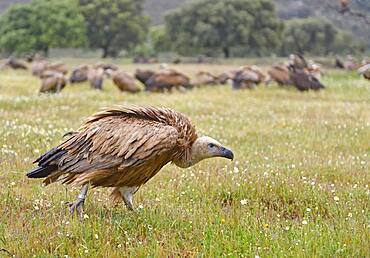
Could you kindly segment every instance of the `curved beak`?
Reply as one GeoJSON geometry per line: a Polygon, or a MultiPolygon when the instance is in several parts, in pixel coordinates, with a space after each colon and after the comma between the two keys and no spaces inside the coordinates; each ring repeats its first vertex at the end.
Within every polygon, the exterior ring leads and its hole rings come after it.
{"type": "Polygon", "coordinates": [[[220,157],[222,157],[232,160],[234,159],[234,155],[232,151],[226,148],[222,147],[220,149],[220,157]]]}

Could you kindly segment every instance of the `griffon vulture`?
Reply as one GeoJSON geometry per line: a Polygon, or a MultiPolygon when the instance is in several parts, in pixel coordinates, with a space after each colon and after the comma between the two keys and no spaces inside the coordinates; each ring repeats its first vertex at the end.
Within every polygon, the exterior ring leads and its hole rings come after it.
{"type": "Polygon", "coordinates": [[[293,85],[300,91],[304,91],[313,90],[317,91],[318,90],[325,89],[325,86],[313,75],[309,73],[302,69],[295,69],[294,67],[290,67],[290,78],[292,82],[293,85]]]}
{"type": "Polygon", "coordinates": [[[136,84],[134,77],[133,77],[124,71],[120,70],[116,71],[115,70],[112,74],[112,79],[114,83],[119,89],[121,91],[129,92],[132,93],[136,93],[140,92],[140,89],[136,84]]]}
{"type": "Polygon", "coordinates": [[[203,71],[197,72],[194,85],[199,87],[202,86],[211,85],[215,85],[219,84],[218,77],[214,75],[209,72],[203,71]]]}
{"type": "Polygon", "coordinates": [[[364,65],[358,69],[358,72],[363,75],[364,78],[368,80],[370,80],[370,63],[365,65],[364,65]]]}
{"type": "Polygon", "coordinates": [[[174,88],[184,87],[185,88],[192,88],[189,77],[173,69],[165,69],[157,72],[148,79],[145,84],[145,91],[154,92],[163,92],[167,90],[170,91],[174,88]]]}
{"type": "Polygon", "coordinates": [[[291,85],[292,83],[290,76],[289,68],[287,66],[280,64],[276,64],[278,65],[273,65],[273,66],[269,68],[268,73],[270,77],[270,79],[274,81],[280,85],[280,86],[287,85],[291,85]]]}
{"type": "Polygon", "coordinates": [[[102,90],[103,89],[104,75],[105,72],[103,68],[99,67],[90,67],[88,70],[87,77],[91,87],[94,89],[102,90]]]}
{"type": "Polygon", "coordinates": [[[87,65],[79,65],[72,70],[69,80],[71,84],[85,82],[88,80],[88,76],[89,66],[87,65]]]}
{"type": "Polygon", "coordinates": [[[232,160],[234,156],[232,151],[221,145],[218,141],[206,136],[199,137],[194,127],[186,116],[170,109],[150,107],[117,107],[99,112],[90,117],[77,132],[72,133],[69,138],[37,159],[38,167],[26,174],[30,178],[43,178],[46,185],[60,180],[62,183],[82,186],[82,190],[75,202],[70,204],[70,213],[76,212],[80,215],[89,185],[96,187],[113,187],[112,195],[115,199],[123,200],[128,209],[133,210],[133,196],[139,188],[159,172],[163,166],[171,162],[182,168],[187,168],[204,159],[216,157],[223,157],[232,160]]]}
{"type": "Polygon", "coordinates": [[[145,85],[146,83],[149,79],[149,78],[155,74],[155,72],[151,70],[136,69],[135,74],[135,78],[141,82],[141,83],[145,85]]]}
{"type": "Polygon", "coordinates": [[[44,71],[40,76],[42,83],[39,93],[59,93],[66,85],[67,81],[64,75],[64,74],[52,71],[44,71]]]}
{"type": "Polygon", "coordinates": [[[236,73],[233,78],[233,89],[243,89],[247,88],[248,89],[252,89],[265,80],[265,75],[260,71],[258,67],[254,66],[244,66],[239,69],[236,73]]]}
{"type": "Polygon", "coordinates": [[[26,64],[21,61],[14,58],[15,57],[11,57],[6,61],[5,66],[8,67],[9,67],[16,70],[19,69],[24,70],[28,70],[28,68],[26,64]]]}

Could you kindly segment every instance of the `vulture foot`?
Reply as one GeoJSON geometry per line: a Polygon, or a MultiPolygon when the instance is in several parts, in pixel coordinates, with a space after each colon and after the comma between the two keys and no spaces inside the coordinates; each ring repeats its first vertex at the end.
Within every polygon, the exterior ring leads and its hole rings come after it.
{"type": "Polygon", "coordinates": [[[70,202],[66,204],[70,207],[69,208],[70,214],[73,215],[76,213],[79,218],[82,218],[84,202],[84,199],[79,199],[74,202],[70,202]]]}
{"type": "Polygon", "coordinates": [[[123,186],[125,187],[120,187],[119,190],[120,191],[123,198],[123,200],[128,210],[133,211],[134,211],[133,202],[133,195],[138,191],[139,187],[131,187],[123,186]]]}
{"type": "Polygon", "coordinates": [[[88,185],[84,185],[81,191],[76,200],[77,201],[72,202],[68,202],[67,205],[69,206],[70,214],[73,215],[76,213],[80,219],[81,217],[82,219],[83,212],[83,208],[87,193],[88,189],[88,185]]]}

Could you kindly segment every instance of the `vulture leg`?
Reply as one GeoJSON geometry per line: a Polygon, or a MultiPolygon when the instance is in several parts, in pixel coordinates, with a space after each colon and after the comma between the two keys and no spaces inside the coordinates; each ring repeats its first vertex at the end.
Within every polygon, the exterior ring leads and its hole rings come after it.
{"type": "Polygon", "coordinates": [[[58,81],[57,88],[57,93],[60,93],[62,88],[61,83],[62,82],[58,81]]]}
{"type": "Polygon", "coordinates": [[[123,186],[125,187],[120,187],[119,190],[122,196],[124,202],[127,208],[132,211],[134,210],[133,205],[133,195],[138,191],[139,187],[131,187],[123,186]]]}
{"type": "Polygon", "coordinates": [[[72,215],[76,212],[79,217],[83,216],[82,215],[82,211],[85,199],[87,194],[88,188],[89,187],[87,184],[83,186],[82,189],[75,202],[72,202],[68,203],[70,211],[70,212],[72,215]]]}

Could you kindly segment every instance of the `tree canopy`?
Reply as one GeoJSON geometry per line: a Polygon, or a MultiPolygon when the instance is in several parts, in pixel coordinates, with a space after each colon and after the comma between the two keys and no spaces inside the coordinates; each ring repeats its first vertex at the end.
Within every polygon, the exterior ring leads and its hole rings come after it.
{"type": "Polygon", "coordinates": [[[90,47],[95,48],[101,48],[103,51],[103,57],[111,56],[113,57],[117,56],[122,49],[130,50],[136,45],[145,40],[147,31],[148,31],[149,19],[143,15],[143,9],[142,7],[144,0],[79,0],[80,7],[87,24],[87,35],[90,47]]]}
{"type": "Polygon", "coordinates": [[[282,45],[282,54],[286,55],[290,53],[295,52],[303,54],[308,53],[316,55],[325,55],[331,52],[342,52],[346,49],[350,49],[353,51],[359,48],[351,39],[347,34],[339,30],[331,23],[325,19],[311,18],[304,19],[293,19],[286,22],[282,45]]]}
{"type": "Polygon", "coordinates": [[[14,5],[3,14],[0,18],[0,50],[7,53],[23,53],[35,51],[42,51],[47,55],[50,48],[75,47],[83,46],[86,42],[84,19],[78,10],[77,6],[70,0],[33,0],[30,4],[14,5]]]}
{"type": "Polygon", "coordinates": [[[276,48],[279,44],[282,25],[277,18],[275,14],[274,4],[269,0],[204,0],[196,3],[189,4],[177,11],[170,13],[166,18],[166,29],[174,48],[178,49],[183,53],[192,53],[196,52],[208,54],[215,51],[222,51],[225,57],[231,56],[233,47],[244,47],[257,54],[260,55],[268,49],[270,50],[276,48]]]}

